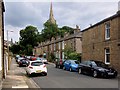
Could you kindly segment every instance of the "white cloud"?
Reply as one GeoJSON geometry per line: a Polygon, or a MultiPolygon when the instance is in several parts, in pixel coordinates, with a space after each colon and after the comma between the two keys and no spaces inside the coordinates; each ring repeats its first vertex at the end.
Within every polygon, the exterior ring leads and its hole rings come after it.
{"type": "MultiPolygon", "coordinates": [[[[62,26],[67,25],[73,27],[75,27],[75,25],[78,25],[83,29],[89,26],[89,24],[93,24],[96,23],[101,20],[116,13],[117,12],[117,8],[118,6],[117,2],[54,2],[53,4],[53,8],[54,16],[57,21],[58,26],[62,26]]],[[[6,8],[5,15],[5,30],[14,30],[14,33],[10,33],[10,39],[12,36],[13,40],[18,41],[19,37],[19,33],[18,35],[19,30],[23,29],[28,25],[33,25],[37,27],[38,27],[39,31],[43,28],[43,23],[47,21],[49,17],[49,13],[50,3],[48,2],[6,2],[5,5],[5,10],[6,8]]]]}
{"type": "Polygon", "coordinates": [[[118,2],[120,0],[4,0],[7,2],[52,2],[50,1],[55,2],[118,2]]]}

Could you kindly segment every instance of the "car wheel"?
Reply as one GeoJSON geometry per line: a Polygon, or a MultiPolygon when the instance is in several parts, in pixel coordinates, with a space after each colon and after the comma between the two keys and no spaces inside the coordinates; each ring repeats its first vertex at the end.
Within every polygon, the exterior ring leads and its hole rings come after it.
{"type": "Polygon", "coordinates": [[[30,74],[26,71],[27,76],[30,77],[32,75],[30,74]]]}
{"type": "Polygon", "coordinates": [[[61,66],[59,64],[59,69],[61,69],[61,66]]]}
{"type": "Polygon", "coordinates": [[[55,65],[55,68],[57,68],[57,65],[55,65]]]}
{"type": "Polygon", "coordinates": [[[63,68],[64,71],[66,69],[64,65],[63,68]]]}
{"type": "Polygon", "coordinates": [[[81,68],[78,69],[78,70],[79,75],[80,74],[82,73],[81,68]]]}
{"type": "Polygon", "coordinates": [[[72,68],[70,67],[69,71],[72,72],[72,68]]]}
{"type": "Polygon", "coordinates": [[[98,76],[97,71],[94,71],[93,73],[93,77],[97,78],[96,77],[98,76]]]}
{"type": "Polygon", "coordinates": [[[44,73],[44,76],[47,76],[47,73],[44,73]]]}

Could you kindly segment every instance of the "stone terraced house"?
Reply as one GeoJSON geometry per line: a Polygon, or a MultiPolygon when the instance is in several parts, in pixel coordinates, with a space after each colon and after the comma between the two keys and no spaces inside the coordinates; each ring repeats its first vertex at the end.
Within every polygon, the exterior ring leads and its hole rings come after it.
{"type": "Polygon", "coordinates": [[[101,21],[97,23],[96,24],[89,27],[82,31],[82,60],[97,60],[102,61],[106,64],[111,65],[115,68],[116,68],[119,73],[120,71],[120,12],[119,10],[116,14],[101,21]]]}

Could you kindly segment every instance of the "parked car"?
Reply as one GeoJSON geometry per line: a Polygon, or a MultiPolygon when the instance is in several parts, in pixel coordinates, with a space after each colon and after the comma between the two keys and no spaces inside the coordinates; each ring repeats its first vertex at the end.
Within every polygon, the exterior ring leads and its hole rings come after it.
{"type": "Polygon", "coordinates": [[[37,57],[33,56],[31,56],[30,59],[32,61],[37,60],[37,57]]]}
{"type": "Polygon", "coordinates": [[[28,62],[28,60],[26,59],[21,59],[18,64],[19,64],[19,67],[23,66],[27,66],[28,62]]]}
{"type": "Polygon", "coordinates": [[[55,62],[55,67],[58,68],[63,69],[63,65],[65,61],[65,59],[57,59],[55,62]]]}
{"type": "Polygon", "coordinates": [[[40,58],[40,59],[43,63],[48,64],[48,62],[46,58],[40,58]]]}
{"type": "Polygon", "coordinates": [[[78,68],[78,72],[81,73],[92,75],[94,77],[102,76],[103,77],[110,77],[108,76],[116,77],[117,76],[117,72],[114,68],[110,67],[104,63],[100,61],[90,60],[85,61],[81,62],[78,68]]]}
{"type": "Polygon", "coordinates": [[[19,57],[16,61],[19,65],[19,61],[26,58],[22,57],[19,57]]]}
{"type": "Polygon", "coordinates": [[[16,62],[17,60],[20,56],[21,55],[17,55],[15,56],[16,62]]]}
{"type": "Polygon", "coordinates": [[[65,70],[74,71],[78,71],[78,69],[79,61],[75,60],[66,60],[63,65],[63,69],[65,70]]]}
{"type": "Polygon", "coordinates": [[[28,75],[35,74],[41,74],[45,76],[47,75],[47,69],[46,65],[42,62],[38,60],[34,60],[36,61],[29,61],[27,67],[26,66],[26,71],[28,75]]]}

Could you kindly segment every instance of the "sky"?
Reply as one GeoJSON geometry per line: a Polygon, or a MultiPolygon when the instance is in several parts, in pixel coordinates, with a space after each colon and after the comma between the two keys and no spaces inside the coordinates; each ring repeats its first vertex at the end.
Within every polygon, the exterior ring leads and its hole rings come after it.
{"type": "Polygon", "coordinates": [[[54,18],[55,18],[58,25],[58,27],[67,26],[74,28],[78,25],[82,31],[83,30],[91,25],[90,24],[94,25],[96,23],[102,20],[115,14],[118,10],[118,1],[120,0],[99,0],[101,1],[93,0],[71,0],[54,0],[50,1],[46,0],[42,1],[44,0],[20,0],[19,2],[16,0],[4,0],[5,8],[5,14],[4,12],[5,18],[4,16],[5,24],[5,38],[6,40],[7,32],[8,30],[8,36],[9,40],[13,39],[13,41],[19,41],[19,36],[20,38],[19,31],[23,29],[27,26],[31,25],[37,27],[37,28],[39,32],[44,28],[43,25],[49,18],[50,7],[51,1],[53,6],[53,10],[54,18]]]}

